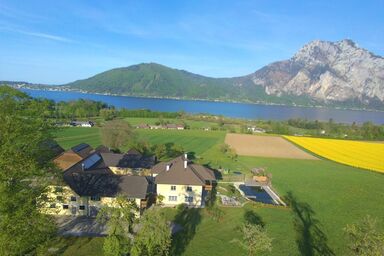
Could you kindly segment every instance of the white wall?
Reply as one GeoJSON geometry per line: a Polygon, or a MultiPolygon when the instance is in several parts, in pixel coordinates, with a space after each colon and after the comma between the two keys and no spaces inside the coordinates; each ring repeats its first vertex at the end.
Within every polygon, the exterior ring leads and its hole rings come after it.
{"type": "Polygon", "coordinates": [[[164,198],[162,202],[165,206],[175,206],[181,204],[186,204],[190,206],[197,207],[201,207],[202,203],[202,198],[203,186],[191,186],[193,185],[189,186],[192,187],[192,191],[187,191],[187,189],[188,185],[181,185],[161,184],[157,184],[157,193],[158,195],[162,195],[164,198]],[[185,201],[185,196],[191,196],[193,197],[193,201],[189,203],[185,201]],[[175,196],[177,197],[177,201],[169,201],[169,196],[175,196]],[[171,186],[176,186],[176,190],[174,191],[171,190],[171,186]]]}

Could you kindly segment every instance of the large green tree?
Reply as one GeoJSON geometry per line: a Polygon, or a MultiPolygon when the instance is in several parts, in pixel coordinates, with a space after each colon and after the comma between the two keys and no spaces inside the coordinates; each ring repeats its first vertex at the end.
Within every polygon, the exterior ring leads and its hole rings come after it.
{"type": "Polygon", "coordinates": [[[257,255],[260,253],[266,252],[270,252],[272,249],[272,240],[267,234],[265,230],[262,225],[255,224],[249,223],[247,223],[242,225],[240,229],[242,233],[243,237],[242,240],[234,240],[240,244],[240,246],[247,250],[248,255],[250,256],[257,255]]]}
{"type": "Polygon", "coordinates": [[[48,111],[47,104],[32,99],[20,91],[4,86],[0,86],[0,255],[23,255],[29,253],[33,253],[35,249],[49,239],[55,233],[55,226],[51,218],[39,212],[39,202],[36,200],[44,190],[44,177],[51,175],[53,167],[48,164],[51,157],[47,141],[51,140],[50,133],[52,126],[45,118],[48,111]]]}
{"type": "Polygon", "coordinates": [[[171,244],[171,230],[169,224],[166,219],[164,215],[160,210],[160,208],[153,208],[147,210],[141,218],[140,223],[140,228],[135,237],[133,247],[131,251],[131,255],[136,256],[164,256],[169,255],[169,252],[171,244]]]}
{"type": "Polygon", "coordinates": [[[109,147],[114,149],[118,149],[123,146],[131,143],[136,140],[135,139],[135,133],[131,125],[127,122],[123,120],[115,120],[107,122],[106,122],[104,126],[101,128],[102,140],[103,144],[109,147]]]}
{"type": "Polygon", "coordinates": [[[117,256],[126,255],[130,252],[132,243],[131,239],[133,235],[133,226],[136,216],[138,209],[135,202],[129,200],[121,196],[118,196],[115,201],[113,205],[102,208],[97,217],[99,222],[107,225],[108,232],[108,236],[104,240],[103,251],[104,249],[104,255],[109,256],[117,256]]]}
{"type": "Polygon", "coordinates": [[[349,247],[351,255],[366,256],[379,256],[384,255],[384,233],[380,233],[377,229],[377,220],[369,216],[365,216],[359,223],[347,225],[344,229],[348,237],[349,241],[349,247]]]}

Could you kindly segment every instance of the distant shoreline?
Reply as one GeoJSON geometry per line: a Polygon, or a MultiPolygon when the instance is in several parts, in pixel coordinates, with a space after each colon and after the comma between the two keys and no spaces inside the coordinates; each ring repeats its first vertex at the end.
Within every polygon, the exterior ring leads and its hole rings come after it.
{"type": "Polygon", "coordinates": [[[71,89],[67,88],[63,89],[55,89],[51,87],[49,89],[41,88],[35,88],[28,86],[11,86],[17,89],[24,89],[40,91],[75,92],[85,94],[89,94],[109,96],[126,97],[142,98],[155,99],[159,99],[182,100],[198,101],[207,102],[227,103],[244,104],[261,105],[270,106],[285,106],[289,107],[312,108],[329,109],[342,110],[361,111],[374,112],[378,112],[382,113],[384,110],[373,109],[359,108],[337,107],[333,106],[313,105],[288,104],[265,102],[262,101],[258,102],[238,101],[232,100],[221,100],[193,98],[174,97],[154,96],[135,95],[125,94],[102,93],[71,89]]]}

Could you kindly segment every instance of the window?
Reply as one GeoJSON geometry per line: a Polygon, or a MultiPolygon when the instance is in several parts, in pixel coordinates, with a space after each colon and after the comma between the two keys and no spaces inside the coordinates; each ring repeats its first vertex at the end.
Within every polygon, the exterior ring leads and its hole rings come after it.
{"type": "Polygon", "coordinates": [[[188,203],[192,203],[193,201],[193,197],[191,196],[185,196],[185,202],[188,203]]]}
{"type": "Polygon", "coordinates": [[[71,196],[70,200],[72,201],[76,201],[76,196],[71,196]]]}
{"type": "Polygon", "coordinates": [[[171,186],[171,191],[175,191],[176,190],[176,186],[171,186]]]}
{"type": "Polygon", "coordinates": [[[69,209],[69,206],[65,204],[63,205],[63,209],[69,209]]]}
{"type": "Polygon", "coordinates": [[[102,199],[98,196],[91,196],[91,201],[99,201],[102,199]]]}
{"type": "Polygon", "coordinates": [[[169,199],[167,200],[172,201],[177,201],[177,196],[169,196],[169,199]]]}
{"type": "Polygon", "coordinates": [[[52,204],[50,204],[50,208],[56,208],[56,204],[54,203],[52,204]]]}
{"type": "Polygon", "coordinates": [[[55,198],[59,201],[62,201],[63,199],[63,197],[62,196],[58,196],[55,198]]]}
{"type": "Polygon", "coordinates": [[[192,192],[192,187],[191,186],[187,186],[186,191],[191,192],[192,192]]]}
{"type": "Polygon", "coordinates": [[[84,205],[80,205],[79,208],[79,210],[85,210],[85,206],[84,205]]]}

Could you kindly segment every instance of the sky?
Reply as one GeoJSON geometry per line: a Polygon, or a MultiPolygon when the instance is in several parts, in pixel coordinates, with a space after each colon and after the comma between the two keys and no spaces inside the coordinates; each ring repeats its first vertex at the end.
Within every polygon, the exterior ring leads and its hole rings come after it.
{"type": "Polygon", "coordinates": [[[48,84],[62,84],[85,78],[110,69],[141,63],[153,62],[207,76],[218,77],[229,77],[247,75],[272,62],[289,58],[304,45],[313,40],[339,41],[346,38],[352,39],[357,45],[384,57],[384,1],[276,1],[270,0],[212,1],[208,0],[178,1],[151,1],[139,0],[135,1],[75,0],[0,0],[0,80],[23,81],[48,84]]]}

